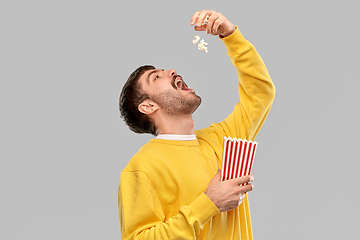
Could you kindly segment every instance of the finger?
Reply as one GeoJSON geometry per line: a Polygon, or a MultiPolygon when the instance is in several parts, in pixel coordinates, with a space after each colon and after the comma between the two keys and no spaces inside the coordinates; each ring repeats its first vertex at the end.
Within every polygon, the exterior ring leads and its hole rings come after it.
{"type": "Polygon", "coordinates": [[[195,31],[205,31],[206,29],[206,25],[201,26],[199,27],[200,26],[196,26],[194,27],[195,31]]]}
{"type": "Polygon", "coordinates": [[[195,24],[196,21],[200,13],[199,11],[196,11],[193,15],[190,22],[191,25],[195,24]]]}
{"type": "Polygon", "coordinates": [[[216,13],[215,11],[211,10],[203,10],[199,15],[196,21],[196,25],[199,26],[201,26],[203,23],[205,19],[206,15],[212,16],[211,15],[216,13]]]}
{"type": "Polygon", "coordinates": [[[212,179],[211,181],[216,181],[220,182],[221,180],[221,169],[218,169],[215,175],[212,179]]]}
{"type": "Polygon", "coordinates": [[[196,21],[196,25],[200,27],[201,26],[202,26],[204,20],[207,14],[207,10],[203,10],[198,16],[198,17],[196,21]]]}
{"type": "Polygon", "coordinates": [[[219,34],[219,29],[220,25],[224,23],[225,19],[222,15],[220,18],[219,16],[218,20],[217,18],[213,25],[211,30],[213,34],[214,33],[219,34]]]}
{"type": "Polygon", "coordinates": [[[207,33],[212,33],[212,30],[214,22],[221,16],[221,13],[214,13],[214,14],[210,16],[207,24],[207,33]]]}
{"type": "Polygon", "coordinates": [[[252,175],[246,175],[248,176],[244,176],[232,179],[231,181],[235,182],[233,183],[239,185],[249,182],[252,182],[254,178],[253,177],[252,175]]]}
{"type": "Polygon", "coordinates": [[[220,181],[221,175],[221,169],[218,169],[216,175],[215,175],[220,181]]]}
{"type": "Polygon", "coordinates": [[[249,185],[241,186],[239,188],[239,194],[244,193],[246,193],[251,191],[255,188],[254,187],[252,184],[247,184],[249,185]]]}

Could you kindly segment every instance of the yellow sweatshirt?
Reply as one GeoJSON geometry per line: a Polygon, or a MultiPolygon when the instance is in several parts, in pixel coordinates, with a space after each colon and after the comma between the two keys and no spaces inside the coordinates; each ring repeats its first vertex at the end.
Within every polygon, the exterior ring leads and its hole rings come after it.
{"type": "Polygon", "coordinates": [[[232,62],[237,69],[239,80],[239,93],[241,102],[237,103],[232,113],[222,122],[213,124],[209,127],[195,131],[197,139],[188,141],[153,139],[146,144],[136,153],[122,172],[118,194],[119,216],[123,240],[130,239],[154,239],[158,240],[167,239],[201,239],[216,240],[239,239],[244,240],[253,239],[247,193],[245,198],[238,208],[227,212],[220,213],[218,209],[204,193],[210,181],[221,166],[223,142],[224,136],[253,140],[263,124],[268,114],[275,96],[275,89],[264,63],[252,44],[245,39],[237,28],[234,33],[226,38],[222,38],[232,62]]]}

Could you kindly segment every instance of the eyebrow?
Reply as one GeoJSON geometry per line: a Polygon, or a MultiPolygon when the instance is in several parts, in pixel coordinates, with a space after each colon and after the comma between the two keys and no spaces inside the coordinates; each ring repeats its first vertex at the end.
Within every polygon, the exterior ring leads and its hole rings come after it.
{"type": "Polygon", "coordinates": [[[148,74],[147,78],[147,82],[149,85],[150,80],[150,76],[154,73],[158,71],[157,69],[152,71],[148,74]]]}

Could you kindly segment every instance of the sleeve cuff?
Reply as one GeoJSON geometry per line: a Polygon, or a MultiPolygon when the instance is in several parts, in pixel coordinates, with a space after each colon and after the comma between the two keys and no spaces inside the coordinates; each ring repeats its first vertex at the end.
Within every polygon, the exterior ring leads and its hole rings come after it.
{"type": "Polygon", "coordinates": [[[222,38],[219,35],[219,37],[223,42],[224,43],[229,55],[234,52],[236,51],[237,53],[241,52],[245,50],[249,47],[250,43],[245,39],[239,30],[237,26],[235,26],[236,28],[236,30],[230,35],[226,37],[222,38]]]}
{"type": "Polygon", "coordinates": [[[205,193],[200,193],[202,194],[189,205],[188,206],[193,215],[198,219],[202,225],[205,225],[212,217],[220,212],[216,206],[208,197],[205,193]]]}

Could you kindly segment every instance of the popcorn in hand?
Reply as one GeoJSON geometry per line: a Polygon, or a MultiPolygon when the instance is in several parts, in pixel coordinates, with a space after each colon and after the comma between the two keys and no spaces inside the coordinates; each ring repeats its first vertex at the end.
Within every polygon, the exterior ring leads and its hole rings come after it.
{"type": "Polygon", "coordinates": [[[210,16],[208,15],[207,14],[204,20],[202,25],[207,25],[208,21],[210,16]]]}

